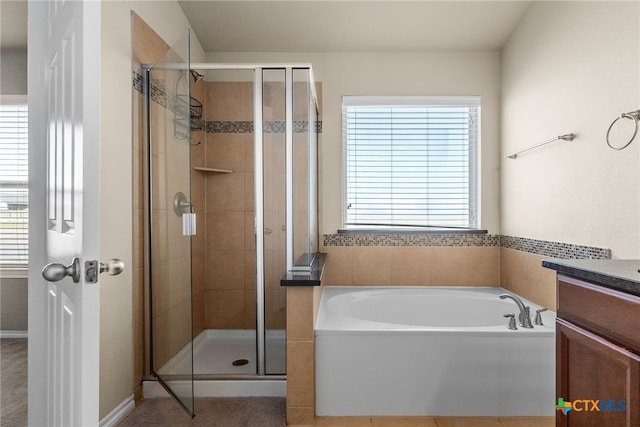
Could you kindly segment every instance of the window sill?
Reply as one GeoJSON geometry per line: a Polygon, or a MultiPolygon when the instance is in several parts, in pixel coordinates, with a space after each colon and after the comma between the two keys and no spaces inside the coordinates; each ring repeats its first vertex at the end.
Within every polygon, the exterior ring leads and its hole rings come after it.
{"type": "Polygon", "coordinates": [[[0,278],[5,279],[28,279],[28,266],[0,266],[0,278]]]}
{"type": "Polygon", "coordinates": [[[369,229],[361,228],[355,229],[338,229],[337,234],[381,234],[385,235],[392,234],[486,234],[489,232],[485,229],[470,229],[448,228],[432,228],[424,229],[402,228],[371,228],[369,229]]]}

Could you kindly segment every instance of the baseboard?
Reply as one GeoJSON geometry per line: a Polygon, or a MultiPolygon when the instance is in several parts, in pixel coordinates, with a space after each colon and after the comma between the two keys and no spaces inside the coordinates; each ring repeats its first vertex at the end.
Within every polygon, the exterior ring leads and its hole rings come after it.
{"type": "Polygon", "coordinates": [[[107,416],[100,421],[99,426],[102,427],[111,427],[116,426],[130,413],[135,409],[135,404],[134,395],[127,398],[107,415],[107,416]]]}
{"type": "Polygon", "coordinates": [[[5,338],[28,338],[28,331],[0,331],[0,339],[5,338]]]}

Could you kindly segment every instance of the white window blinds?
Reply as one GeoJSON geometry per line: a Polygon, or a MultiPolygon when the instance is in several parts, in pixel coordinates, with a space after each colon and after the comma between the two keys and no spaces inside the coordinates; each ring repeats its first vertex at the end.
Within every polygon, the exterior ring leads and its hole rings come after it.
{"type": "Polygon", "coordinates": [[[28,112],[27,105],[11,105],[1,104],[0,109],[0,264],[7,265],[26,264],[28,260],[28,112]]]}
{"type": "Polygon", "coordinates": [[[344,210],[343,218],[345,228],[388,227],[413,227],[476,228],[478,215],[477,158],[479,131],[480,97],[453,97],[343,97],[343,133],[345,177],[344,210]]]}

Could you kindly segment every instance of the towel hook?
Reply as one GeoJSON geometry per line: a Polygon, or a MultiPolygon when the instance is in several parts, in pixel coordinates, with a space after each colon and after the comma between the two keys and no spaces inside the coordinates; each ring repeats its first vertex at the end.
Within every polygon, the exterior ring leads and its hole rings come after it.
{"type": "Polygon", "coordinates": [[[639,123],[640,117],[640,110],[638,110],[625,113],[621,113],[611,124],[608,129],[606,135],[606,142],[609,147],[617,151],[621,150],[627,147],[635,138],[638,132],[639,123]],[[624,145],[619,147],[615,147],[611,144],[610,139],[610,134],[611,130],[616,122],[623,118],[630,119],[634,121],[635,128],[633,134],[629,140],[624,145]]]}

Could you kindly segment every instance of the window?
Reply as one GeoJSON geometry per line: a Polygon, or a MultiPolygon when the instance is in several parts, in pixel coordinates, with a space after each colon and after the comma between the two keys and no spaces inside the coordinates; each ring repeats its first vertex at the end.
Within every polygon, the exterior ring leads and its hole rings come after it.
{"type": "Polygon", "coordinates": [[[364,97],[351,96],[343,98],[344,198],[343,222],[346,229],[389,227],[466,228],[475,229],[478,225],[477,156],[479,141],[480,97],[364,97]]]}
{"type": "Polygon", "coordinates": [[[4,98],[0,108],[0,266],[25,266],[28,261],[28,108],[24,99],[19,103],[6,104],[4,98]]]}

